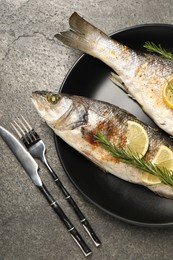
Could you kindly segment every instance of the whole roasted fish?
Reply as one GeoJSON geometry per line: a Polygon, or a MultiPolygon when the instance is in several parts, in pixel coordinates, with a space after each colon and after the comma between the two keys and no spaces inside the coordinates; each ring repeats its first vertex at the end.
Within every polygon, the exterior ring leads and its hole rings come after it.
{"type": "Polygon", "coordinates": [[[54,36],[67,45],[78,49],[99,59],[108,65],[118,74],[114,81],[118,82],[123,82],[123,87],[140,105],[143,109],[154,121],[158,126],[171,135],[173,135],[173,110],[166,105],[162,97],[162,91],[163,87],[173,76],[173,62],[161,58],[155,55],[146,54],[142,53],[138,53],[124,45],[112,39],[104,33],[83,19],[77,13],[73,13],[69,20],[71,30],[54,36]]]}
{"type": "Polygon", "coordinates": [[[173,185],[171,186],[161,183],[153,185],[147,185],[143,182],[142,177],[143,172],[130,165],[125,164],[116,158],[112,157],[110,153],[101,146],[95,142],[93,136],[98,133],[102,133],[106,138],[117,146],[123,149],[127,146],[127,129],[129,120],[137,122],[143,126],[147,132],[150,142],[149,148],[145,156],[146,160],[151,161],[155,156],[158,151],[160,146],[164,145],[173,150],[173,142],[171,139],[140,122],[137,118],[126,111],[108,103],[102,101],[94,100],[83,97],[72,95],[54,93],[43,91],[38,91],[33,93],[32,100],[36,108],[41,116],[54,131],[61,138],[72,147],[85,156],[105,171],[110,173],[124,180],[134,183],[146,186],[151,190],[160,195],[166,197],[173,199],[173,185]]]}

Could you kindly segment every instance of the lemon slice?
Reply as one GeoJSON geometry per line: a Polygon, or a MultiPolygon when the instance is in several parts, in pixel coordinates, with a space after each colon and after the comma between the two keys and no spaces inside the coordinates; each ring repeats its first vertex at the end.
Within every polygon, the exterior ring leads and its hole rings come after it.
{"type": "MultiPolygon", "coordinates": [[[[157,153],[152,162],[153,163],[159,165],[159,166],[167,168],[169,170],[173,170],[173,151],[166,146],[162,145],[161,145],[157,153]]],[[[160,179],[158,177],[146,172],[142,174],[142,180],[145,184],[149,185],[153,185],[156,184],[161,183],[160,179]]]]}
{"type": "Polygon", "coordinates": [[[173,77],[171,78],[170,78],[168,82],[163,86],[162,96],[165,103],[169,108],[173,109],[173,92],[171,90],[169,85],[172,84],[173,84],[173,77]]]}
{"type": "Polygon", "coordinates": [[[142,181],[147,185],[153,185],[161,183],[160,179],[158,177],[146,172],[142,174],[142,181]]]}
{"type": "Polygon", "coordinates": [[[149,145],[149,138],[147,133],[143,126],[138,123],[134,121],[130,121],[129,119],[128,123],[127,136],[127,147],[131,148],[130,149],[138,154],[140,158],[144,156],[146,153],[148,149],[149,145]]]}
{"type": "Polygon", "coordinates": [[[173,170],[173,151],[166,146],[165,145],[161,145],[157,153],[152,162],[159,165],[159,166],[167,168],[169,170],[173,170]]]}

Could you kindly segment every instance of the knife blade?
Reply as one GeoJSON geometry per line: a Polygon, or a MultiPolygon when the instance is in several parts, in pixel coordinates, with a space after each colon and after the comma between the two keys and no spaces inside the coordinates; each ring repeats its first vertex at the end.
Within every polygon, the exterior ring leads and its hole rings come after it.
{"type": "Polygon", "coordinates": [[[5,142],[11,150],[18,160],[22,165],[26,172],[32,180],[35,185],[39,187],[42,186],[42,182],[41,179],[38,174],[38,165],[31,155],[30,154],[14,136],[7,130],[1,126],[0,127],[0,135],[5,142]]]}
{"type": "Polygon", "coordinates": [[[33,182],[39,189],[45,197],[46,199],[52,207],[63,223],[71,235],[74,240],[78,245],[84,254],[85,256],[89,256],[92,252],[80,234],[71,222],[57,202],[53,197],[44,184],[41,179],[38,173],[38,165],[31,155],[30,154],[16,138],[16,137],[11,134],[8,130],[1,126],[0,127],[0,135],[7,145],[11,150],[23,167],[30,178],[31,178],[33,182]]]}

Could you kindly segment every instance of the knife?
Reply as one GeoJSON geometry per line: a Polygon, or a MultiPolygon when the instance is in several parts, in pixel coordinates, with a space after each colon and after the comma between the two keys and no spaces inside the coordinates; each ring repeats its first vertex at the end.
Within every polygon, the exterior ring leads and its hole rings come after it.
{"type": "Polygon", "coordinates": [[[69,232],[84,254],[85,256],[89,256],[92,252],[82,237],[74,226],[64,212],[57,202],[53,197],[44,184],[41,179],[38,173],[38,165],[31,155],[16,138],[7,130],[1,126],[0,127],[0,135],[7,145],[11,150],[23,167],[28,175],[36,186],[37,186],[51,206],[57,214],[69,232]]]}

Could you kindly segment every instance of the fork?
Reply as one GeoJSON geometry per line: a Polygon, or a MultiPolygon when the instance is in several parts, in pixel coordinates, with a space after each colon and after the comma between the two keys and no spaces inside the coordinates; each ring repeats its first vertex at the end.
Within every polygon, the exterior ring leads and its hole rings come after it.
{"type": "Polygon", "coordinates": [[[18,122],[14,121],[13,122],[15,123],[11,123],[14,129],[22,142],[28,150],[33,157],[39,159],[47,168],[50,174],[54,180],[57,186],[59,187],[65,198],[73,209],[84,228],[87,232],[93,241],[96,247],[101,246],[101,242],[93,230],[90,224],[84,215],[81,211],[76,203],[70,194],[64,186],[60,179],[48,162],[46,156],[46,149],[45,145],[43,141],[37,133],[25,119],[22,115],[21,119],[17,118],[18,122]]]}

